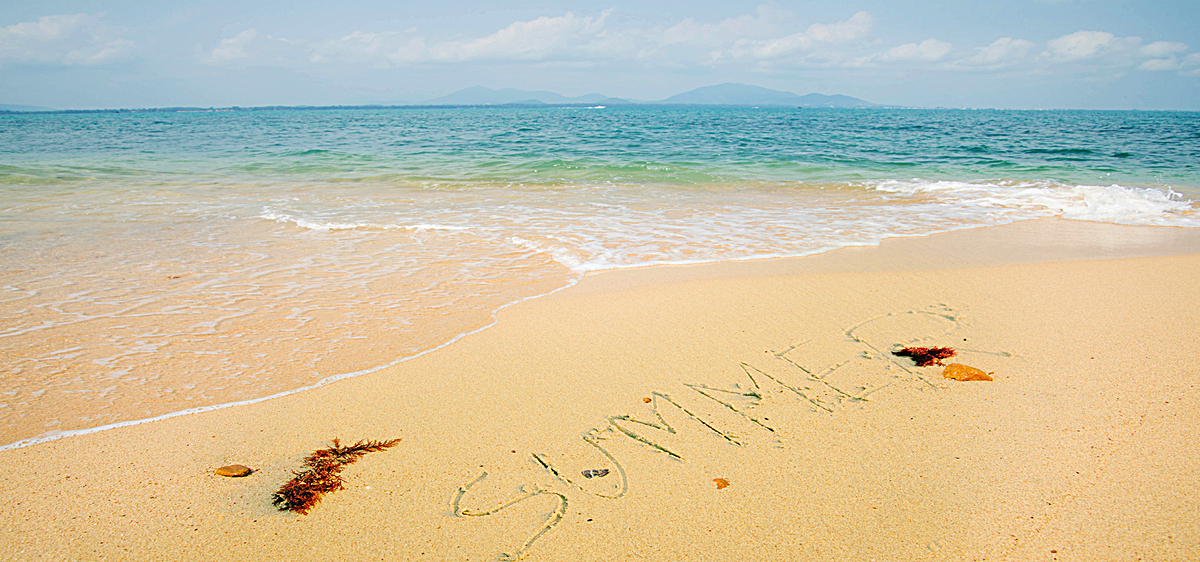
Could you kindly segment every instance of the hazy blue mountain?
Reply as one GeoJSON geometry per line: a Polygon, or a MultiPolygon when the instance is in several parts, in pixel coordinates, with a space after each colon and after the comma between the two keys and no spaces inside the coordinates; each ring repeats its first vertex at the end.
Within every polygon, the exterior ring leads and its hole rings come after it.
{"type": "Polygon", "coordinates": [[[812,93],[799,97],[800,103],[794,104],[800,107],[823,108],[857,108],[884,107],[861,99],[839,94],[833,95],[827,95],[812,93]]]}
{"type": "Polygon", "coordinates": [[[643,103],[638,101],[621,98],[610,97],[608,98],[602,99],[596,102],[595,101],[596,105],[627,105],[643,103]]]}
{"type": "Polygon", "coordinates": [[[490,105],[513,104],[534,104],[538,103],[559,104],[597,103],[611,98],[604,95],[595,93],[572,98],[548,91],[530,91],[511,88],[495,90],[480,86],[474,86],[423,103],[422,105],[490,105]]]}
{"type": "Polygon", "coordinates": [[[774,90],[756,86],[734,83],[727,83],[719,85],[702,87],[672,96],[657,103],[667,104],[718,105],[797,105],[800,97],[794,93],[774,90]]]}
{"type": "Polygon", "coordinates": [[[726,83],[719,85],[703,87],[672,96],[657,103],[670,104],[703,105],[743,105],[766,106],[815,107],[877,107],[877,105],[860,99],[842,95],[809,94],[801,96],[791,92],[781,91],[750,85],[734,83],[726,83]]]}
{"type": "Polygon", "coordinates": [[[0,104],[0,111],[30,112],[37,111],[54,111],[54,109],[45,107],[24,105],[0,104]]]}

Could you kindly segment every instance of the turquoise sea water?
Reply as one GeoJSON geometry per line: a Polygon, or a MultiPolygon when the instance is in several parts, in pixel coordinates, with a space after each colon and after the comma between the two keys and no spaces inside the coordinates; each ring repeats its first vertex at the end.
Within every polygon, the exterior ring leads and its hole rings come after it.
{"type": "Polygon", "coordinates": [[[488,109],[477,108],[96,114],[33,114],[0,116],[4,184],[51,183],[104,179],[167,182],[389,182],[466,186],[477,183],[562,185],[611,182],[699,184],[730,181],[835,182],[888,179],[1029,179],[1077,183],[1197,187],[1200,183],[1196,146],[1200,139],[1200,114],[1171,112],[717,109],[604,108],[488,109]]]}
{"type": "Polygon", "coordinates": [[[614,107],[610,108],[481,108],[0,115],[0,367],[0,445],[294,391],[410,357],[488,324],[497,308],[569,285],[586,271],[643,265],[802,255],[886,239],[1046,216],[1134,224],[1200,227],[1200,113],[1055,111],[839,110],[614,107]]]}

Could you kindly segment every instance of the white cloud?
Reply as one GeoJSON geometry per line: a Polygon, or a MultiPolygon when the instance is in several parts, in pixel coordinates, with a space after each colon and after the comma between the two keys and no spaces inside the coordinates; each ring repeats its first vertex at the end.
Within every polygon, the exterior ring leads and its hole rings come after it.
{"type": "Polygon", "coordinates": [[[1184,75],[1200,74],[1200,53],[1193,53],[1180,59],[1176,54],[1187,50],[1186,44],[1178,43],[1170,43],[1159,41],[1146,46],[1139,50],[1139,54],[1160,57],[1147,60],[1138,65],[1138,70],[1151,71],[1180,71],[1184,75]]]}
{"type": "Polygon", "coordinates": [[[210,51],[197,55],[201,63],[210,65],[245,64],[263,65],[268,64],[295,66],[315,64],[369,64],[380,67],[429,62],[497,61],[501,60],[536,61],[586,56],[610,48],[612,43],[603,27],[611,10],[596,17],[580,17],[570,13],[556,17],[543,17],[528,21],[518,21],[482,38],[453,41],[429,41],[410,29],[403,32],[354,32],[338,37],[315,42],[292,40],[263,34],[253,29],[248,29],[233,37],[223,39],[210,51]]]}
{"type": "Polygon", "coordinates": [[[1168,59],[1152,59],[1142,62],[1138,67],[1138,69],[1148,71],[1166,71],[1177,70],[1181,68],[1179,61],[1173,57],[1168,59]]]}
{"type": "Polygon", "coordinates": [[[1035,44],[1026,40],[1005,37],[996,40],[986,47],[976,47],[977,55],[953,62],[954,66],[979,67],[990,69],[998,69],[1012,64],[1025,58],[1035,44]]]}
{"type": "MultiPolygon", "coordinates": [[[[752,13],[704,24],[689,17],[670,27],[629,27],[616,30],[607,24],[613,9],[592,17],[570,13],[514,22],[486,36],[448,41],[422,37],[415,29],[402,32],[356,32],[316,42],[294,41],[268,36],[251,29],[224,40],[196,58],[208,65],[243,64],[371,64],[375,66],[492,61],[577,63],[588,60],[594,63],[628,60],[668,67],[684,67],[722,62],[734,58],[775,59],[799,51],[814,51],[809,47],[841,44],[865,37],[875,22],[867,12],[858,12],[843,22],[810,25],[806,31],[780,37],[784,24],[791,14],[772,5],[763,4],[752,13]],[[266,53],[273,42],[275,54],[266,53]],[[284,54],[284,43],[293,52],[284,54]]],[[[832,57],[837,54],[827,50],[823,56],[832,57]]]]}
{"type": "Polygon", "coordinates": [[[1137,37],[1118,38],[1112,33],[1096,31],[1080,31],[1051,40],[1047,44],[1048,49],[1042,54],[1057,62],[1066,62],[1090,59],[1113,53],[1119,53],[1128,51],[1140,44],[1141,39],[1137,37]]]}
{"type": "MultiPolygon", "coordinates": [[[[1039,57],[1032,56],[1038,46],[1029,40],[1003,36],[986,45],[964,48],[964,55],[951,59],[956,50],[950,43],[934,38],[897,45],[882,44],[871,33],[881,22],[862,10],[839,22],[812,23],[802,28],[792,14],[767,3],[748,13],[708,23],[691,17],[664,26],[640,26],[613,18],[611,9],[592,15],[568,13],[512,22],[489,33],[451,39],[427,36],[416,28],[393,31],[356,32],[310,41],[283,39],[250,29],[221,40],[196,58],[207,65],[279,65],[297,68],[339,65],[367,65],[379,68],[418,65],[489,63],[535,64],[545,68],[587,68],[617,64],[627,64],[676,69],[734,65],[759,73],[801,68],[876,67],[888,65],[915,65],[981,72],[1015,68],[1044,73],[1070,69],[1093,72],[1139,68],[1146,71],[1176,71],[1185,74],[1200,71],[1200,63],[1187,54],[1189,47],[1181,42],[1157,41],[1144,45],[1139,37],[1120,37],[1105,31],[1080,31],[1051,39],[1039,57]]],[[[74,19],[62,19],[19,25],[26,36],[59,37],[80,26],[74,19]]],[[[125,43],[112,43],[110,50],[97,47],[88,53],[95,59],[104,59],[129,48],[125,43]]],[[[68,57],[64,54],[61,59],[84,64],[89,59],[68,57]]]]}
{"type": "Polygon", "coordinates": [[[40,17],[37,22],[23,22],[11,25],[0,30],[0,37],[4,37],[6,46],[11,41],[24,40],[43,43],[64,39],[74,31],[82,27],[90,18],[85,14],[73,14],[71,15],[57,15],[40,17]]]}
{"type": "Polygon", "coordinates": [[[36,22],[23,22],[0,28],[0,63],[7,61],[31,63],[74,65],[92,65],[105,63],[118,59],[134,46],[132,41],[112,35],[101,19],[103,15],[72,14],[40,17],[36,22]]]}
{"type": "Polygon", "coordinates": [[[1049,41],[1042,55],[1044,59],[1056,64],[1086,63],[1092,70],[1132,68],[1152,72],[1178,71],[1182,75],[1200,75],[1200,58],[1197,53],[1183,56],[1189,49],[1188,45],[1180,42],[1159,40],[1143,45],[1140,37],[1118,37],[1111,33],[1098,31],[1080,31],[1049,41]]]}
{"type": "Polygon", "coordinates": [[[248,58],[246,50],[249,43],[259,36],[256,29],[247,29],[234,37],[221,40],[216,48],[201,58],[201,62],[208,65],[218,65],[237,60],[248,58]]]}
{"type": "Polygon", "coordinates": [[[336,38],[323,41],[312,46],[308,61],[315,63],[368,63],[378,67],[386,67],[390,63],[400,64],[418,61],[427,54],[424,41],[414,35],[412,31],[405,32],[383,32],[379,33],[355,32],[336,38]]]}
{"type": "Polygon", "coordinates": [[[666,44],[703,44],[709,42],[711,37],[723,31],[718,25],[697,23],[694,18],[689,17],[673,26],[662,31],[662,41],[666,44]]]}
{"type": "Polygon", "coordinates": [[[1183,52],[1188,50],[1188,46],[1180,42],[1156,41],[1140,48],[1138,52],[1140,55],[1153,58],[1161,58],[1183,52]]]}
{"type": "Polygon", "coordinates": [[[115,39],[68,52],[63,61],[69,64],[93,65],[108,62],[116,59],[128,52],[134,45],[132,41],[124,39],[115,39]]]}
{"type": "Polygon", "coordinates": [[[412,38],[392,52],[387,55],[387,59],[393,63],[402,64],[419,61],[427,51],[425,42],[421,39],[417,38],[412,38]]]}
{"type": "Polygon", "coordinates": [[[867,12],[861,11],[856,13],[846,21],[832,24],[813,24],[808,28],[807,35],[816,41],[833,42],[844,42],[862,38],[870,32],[874,24],[874,18],[867,12]]]}
{"type": "Polygon", "coordinates": [[[1192,53],[1183,58],[1180,65],[1181,69],[1181,74],[1189,76],[1200,76],[1200,53],[1192,53]]]}
{"type": "Polygon", "coordinates": [[[872,58],[872,60],[887,63],[912,62],[934,62],[940,60],[950,53],[952,46],[946,42],[931,38],[918,43],[911,43],[894,47],[872,58]]]}
{"type": "Polygon", "coordinates": [[[341,37],[325,41],[315,46],[309,59],[312,62],[317,63],[328,62],[332,60],[349,60],[376,59],[386,55],[383,51],[389,34],[354,32],[341,37]]]}
{"type": "Polygon", "coordinates": [[[827,49],[829,45],[848,42],[863,38],[869,33],[874,24],[874,19],[868,12],[858,12],[845,21],[828,24],[813,24],[805,31],[774,39],[753,41],[744,39],[740,40],[733,45],[729,52],[733,58],[776,59],[807,51],[821,50],[820,58],[827,61],[838,57],[827,49]]]}
{"type": "Polygon", "coordinates": [[[778,33],[781,21],[791,17],[791,13],[769,4],[764,4],[757,7],[754,15],[746,14],[732,18],[728,18],[716,24],[700,23],[690,16],[675,25],[660,31],[656,29],[648,30],[647,37],[653,42],[658,41],[665,45],[681,44],[685,45],[715,47],[725,46],[740,39],[766,37],[778,33]]]}
{"type": "Polygon", "coordinates": [[[796,52],[810,49],[813,45],[813,40],[805,33],[797,33],[784,37],[766,41],[756,41],[752,42],[747,40],[740,41],[734,45],[733,52],[735,56],[744,56],[748,55],[758,59],[769,59],[782,57],[796,52]]]}
{"type": "Polygon", "coordinates": [[[298,66],[311,62],[315,54],[312,45],[305,42],[278,37],[262,33],[252,28],[243,31],[234,37],[223,39],[209,52],[197,55],[197,59],[203,64],[213,66],[247,65],[252,66],[272,65],[283,66],[298,66]]]}
{"type": "Polygon", "coordinates": [[[589,51],[601,36],[605,21],[612,10],[607,10],[598,17],[578,17],[571,13],[557,17],[543,17],[530,21],[515,22],[503,29],[483,38],[469,41],[445,43],[429,48],[434,60],[453,61],[486,60],[506,59],[511,60],[543,60],[553,55],[559,55],[574,51],[589,51]]]}

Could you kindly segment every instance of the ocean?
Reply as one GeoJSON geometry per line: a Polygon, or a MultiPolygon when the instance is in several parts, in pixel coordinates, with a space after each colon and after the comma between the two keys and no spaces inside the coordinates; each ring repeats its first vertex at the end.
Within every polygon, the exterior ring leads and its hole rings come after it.
{"type": "Polygon", "coordinates": [[[0,449],[292,393],[396,364],[488,326],[501,308],[570,286],[587,272],[616,268],[807,255],[884,240],[1045,217],[1141,225],[1200,226],[1200,113],[1160,112],[628,107],[426,108],[19,114],[0,116],[0,449]]]}

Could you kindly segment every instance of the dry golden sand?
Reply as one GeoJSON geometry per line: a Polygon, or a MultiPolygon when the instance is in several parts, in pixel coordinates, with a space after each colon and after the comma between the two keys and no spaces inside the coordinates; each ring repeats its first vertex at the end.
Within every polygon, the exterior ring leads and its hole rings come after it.
{"type": "Polygon", "coordinates": [[[86,435],[0,453],[0,543],[7,559],[494,560],[506,552],[540,560],[1180,560],[1200,557],[1200,450],[1192,442],[1200,426],[1200,295],[1200,243],[1192,231],[1045,220],[850,249],[810,258],[610,272],[589,276],[573,288],[502,311],[498,326],[394,368],[277,400],[86,435]],[[307,454],[334,439],[404,439],[394,449],[368,455],[342,472],[348,489],[330,494],[306,516],[277,512],[269,499],[307,454]],[[894,345],[951,345],[961,351],[954,360],[994,373],[995,382],[962,383],[941,379],[938,368],[915,368],[884,353],[894,345]],[[238,462],[259,471],[241,479],[218,477],[212,470],[238,462]],[[610,469],[608,476],[584,479],[587,469],[610,469]],[[455,516],[491,510],[522,498],[490,516],[455,516]],[[635,420],[674,427],[675,433],[657,431],[635,420]]]}

